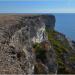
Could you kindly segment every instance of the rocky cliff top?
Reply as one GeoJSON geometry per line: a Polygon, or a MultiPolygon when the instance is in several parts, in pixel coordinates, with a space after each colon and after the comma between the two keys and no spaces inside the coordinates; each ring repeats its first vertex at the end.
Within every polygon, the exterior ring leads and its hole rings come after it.
{"type": "Polygon", "coordinates": [[[75,56],[75,51],[73,45],[74,47],[74,41],[72,46],[72,42],[67,39],[66,36],[54,30],[56,20],[54,15],[33,15],[29,14],[25,15],[23,14],[17,15],[1,14],[0,17],[0,74],[30,74],[37,73],[47,74],[64,73],[75,73],[74,71],[75,69],[75,61],[74,54],[75,56]]]}
{"type": "Polygon", "coordinates": [[[30,74],[34,72],[34,63],[35,65],[34,60],[36,59],[34,59],[35,57],[33,51],[32,53],[32,48],[33,42],[36,42],[36,40],[40,42],[44,39],[45,39],[46,35],[45,34],[45,26],[47,25],[49,28],[54,29],[55,23],[55,17],[52,15],[15,15],[3,14],[1,15],[0,16],[0,73],[5,74],[3,73],[9,74],[7,73],[11,74],[10,73],[12,74],[17,73],[21,74],[19,73],[26,73],[24,74],[30,73],[30,74]]]}

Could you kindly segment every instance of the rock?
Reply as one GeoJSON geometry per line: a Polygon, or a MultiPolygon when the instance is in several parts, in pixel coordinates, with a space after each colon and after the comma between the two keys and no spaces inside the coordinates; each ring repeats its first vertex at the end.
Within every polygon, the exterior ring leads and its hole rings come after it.
{"type": "Polygon", "coordinates": [[[55,24],[56,20],[54,15],[44,15],[46,14],[40,15],[42,14],[36,15],[8,15],[2,14],[4,15],[0,15],[0,74],[34,74],[32,73],[39,74],[56,74],[60,72],[61,73],[75,73],[74,71],[75,69],[75,57],[74,59],[75,51],[75,43],[71,41],[68,40],[64,34],[56,32],[48,33],[47,34],[46,28],[50,30],[54,31],[55,24]],[[38,54],[39,59],[40,60],[38,60],[36,51],[35,47],[33,50],[33,45],[37,43],[41,45],[43,51],[40,51],[44,53],[39,55],[38,54]],[[65,66],[61,72],[60,66],[63,62],[63,66],[65,66]],[[61,61],[58,62],[57,61],[57,55],[61,61]],[[60,62],[60,64],[58,63],[60,62]]]}
{"type": "Polygon", "coordinates": [[[0,15],[0,66],[1,64],[0,69],[0,74],[32,74],[34,71],[34,63],[35,65],[34,60],[36,59],[34,59],[35,57],[33,53],[32,52],[32,47],[33,43],[38,42],[40,43],[41,42],[44,40],[47,40],[45,32],[45,27],[47,24],[50,28],[54,28],[54,24],[53,24],[55,19],[54,16],[50,15],[51,16],[45,15],[46,16],[42,15],[26,15],[28,16],[24,15],[7,15],[3,14],[5,15],[0,15]],[[53,21],[49,21],[50,18],[53,21]],[[49,23],[51,24],[48,24],[49,23]]]}
{"type": "Polygon", "coordinates": [[[35,66],[35,74],[37,74],[38,72],[38,74],[42,73],[45,74],[43,73],[50,74],[55,74],[57,71],[57,66],[56,59],[56,55],[55,51],[52,47],[52,46],[49,41],[45,41],[41,42],[41,44],[39,45],[40,47],[39,46],[37,50],[37,48],[35,49],[36,53],[35,51],[36,62],[37,64],[35,66]],[[42,47],[42,48],[41,49],[41,47],[42,47]],[[43,68],[42,69],[42,67],[43,67],[43,68]]]}

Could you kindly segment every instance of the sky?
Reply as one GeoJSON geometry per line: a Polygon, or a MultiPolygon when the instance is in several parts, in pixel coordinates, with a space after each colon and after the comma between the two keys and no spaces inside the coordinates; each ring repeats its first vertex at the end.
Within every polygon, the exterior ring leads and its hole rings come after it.
{"type": "Polygon", "coordinates": [[[75,0],[0,0],[0,13],[74,13],[75,11],[75,0]]]}

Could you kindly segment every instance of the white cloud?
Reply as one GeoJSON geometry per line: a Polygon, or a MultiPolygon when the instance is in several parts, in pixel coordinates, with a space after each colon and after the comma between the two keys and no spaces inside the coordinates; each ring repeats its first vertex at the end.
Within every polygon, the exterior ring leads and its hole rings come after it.
{"type": "Polygon", "coordinates": [[[38,13],[75,13],[75,9],[73,8],[59,8],[57,9],[48,9],[38,10],[34,10],[31,12],[38,13]]]}

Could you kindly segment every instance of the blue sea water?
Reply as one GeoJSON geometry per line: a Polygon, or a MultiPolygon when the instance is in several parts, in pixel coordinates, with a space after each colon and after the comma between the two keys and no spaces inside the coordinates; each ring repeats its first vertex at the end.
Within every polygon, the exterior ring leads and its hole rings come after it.
{"type": "Polygon", "coordinates": [[[72,40],[75,40],[75,13],[56,13],[52,15],[55,15],[56,19],[55,29],[60,32],[64,34],[72,40]]]}

